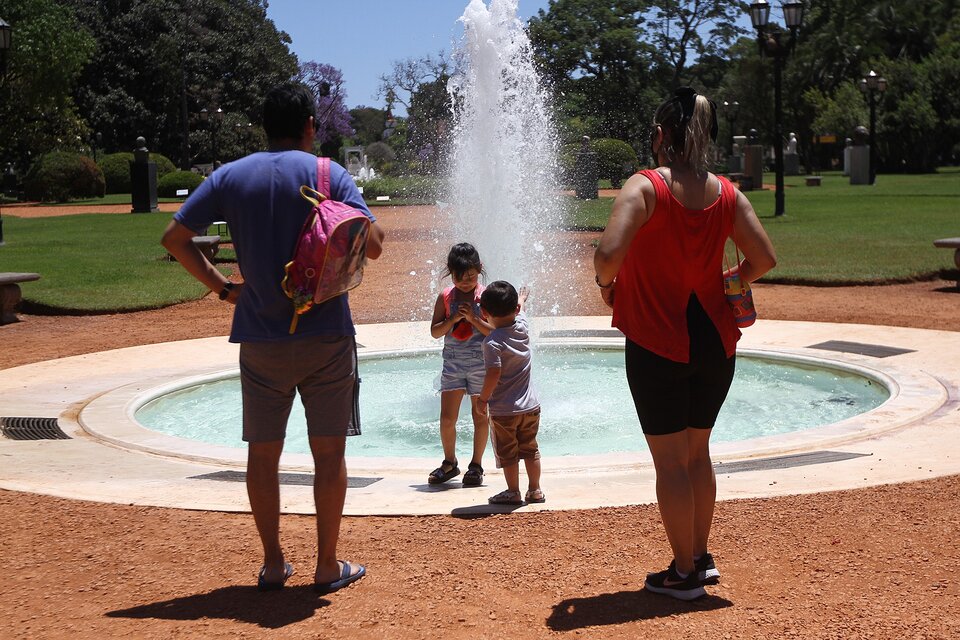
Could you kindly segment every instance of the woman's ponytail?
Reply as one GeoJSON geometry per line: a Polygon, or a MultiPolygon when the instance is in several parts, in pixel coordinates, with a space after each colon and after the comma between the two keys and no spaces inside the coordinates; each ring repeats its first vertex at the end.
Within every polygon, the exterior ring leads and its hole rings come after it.
{"type": "Polygon", "coordinates": [[[709,164],[709,154],[711,142],[711,131],[714,118],[713,108],[708,99],[701,95],[697,95],[692,115],[687,126],[683,158],[689,167],[698,175],[706,172],[709,164]]]}
{"type": "Polygon", "coordinates": [[[658,125],[663,130],[664,136],[662,151],[666,157],[668,164],[679,163],[685,164],[698,175],[706,172],[709,164],[710,143],[716,139],[717,131],[716,108],[712,102],[689,87],[680,87],[672,98],[660,105],[654,117],[654,136],[658,125]]]}

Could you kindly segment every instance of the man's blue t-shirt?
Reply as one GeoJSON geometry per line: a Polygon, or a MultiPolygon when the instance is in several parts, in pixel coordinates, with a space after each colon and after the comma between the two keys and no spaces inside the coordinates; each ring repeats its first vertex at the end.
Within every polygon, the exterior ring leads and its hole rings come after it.
{"type": "MultiPolygon", "coordinates": [[[[256,153],[225,165],[213,172],[186,201],[173,218],[196,233],[203,234],[213,222],[222,220],[227,223],[244,280],[244,287],[235,309],[230,342],[269,342],[316,335],[355,335],[346,293],[314,307],[300,317],[295,335],[288,334],[294,311],[293,304],[281,288],[285,265],[291,260],[299,233],[312,207],[299,193],[301,185],[317,188],[317,157],[302,151],[288,151],[256,153]]],[[[331,197],[364,212],[371,221],[375,221],[351,177],[343,167],[330,161],[331,197]]]]}

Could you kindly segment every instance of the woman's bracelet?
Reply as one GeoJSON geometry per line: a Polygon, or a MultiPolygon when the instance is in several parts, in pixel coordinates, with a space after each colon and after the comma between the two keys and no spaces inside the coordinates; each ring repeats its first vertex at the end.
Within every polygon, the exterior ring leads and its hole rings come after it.
{"type": "Polygon", "coordinates": [[[608,284],[607,285],[601,284],[599,277],[599,275],[596,275],[595,278],[596,284],[602,289],[608,289],[614,286],[615,282],[615,279],[608,284]]]}

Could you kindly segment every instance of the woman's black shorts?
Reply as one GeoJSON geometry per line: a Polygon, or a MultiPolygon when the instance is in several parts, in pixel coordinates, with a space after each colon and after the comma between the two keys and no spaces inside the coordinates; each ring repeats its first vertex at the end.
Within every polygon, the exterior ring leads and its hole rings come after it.
{"type": "Polygon", "coordinates": [[[712,428],[728,392],[734,376],[736,356],[727,357],[718,333],[695,296],[691,295],[687,310],[688,331],[690,336],[690,363],[680,363],[658,356],[627,339],[625,349],[625,367],[628,382],[643,432],[647,435],[664,435],[679,432],[688,427],[699,428],[712,428]]]}

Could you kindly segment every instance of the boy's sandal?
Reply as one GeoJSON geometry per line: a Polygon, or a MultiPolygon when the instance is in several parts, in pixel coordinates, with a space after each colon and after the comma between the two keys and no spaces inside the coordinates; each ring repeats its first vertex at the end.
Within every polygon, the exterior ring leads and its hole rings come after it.
{"type": "Polygon", "coordinates": [[[431,472],[428,476],[428,484],[441,484],[461,474],[456,461],[443,460],[441,466],[431,472]],[[444,465],[451,468],[448,470],[444,470],[444,465]]]}
{"type": "Polygon", "coordinates": [[[516,491],[505,490],[487,499],[489,504],[508,505],[522,505],[523,503],[520,492],[516,491]]]}
{"type": "Polygon", "coordinates": [[[473,462],[468,465],[468,469],[464,474],[462,480],[463,486],[472,487],[479,486],[482,484],[484,476],[484,471],[481,465],[473,462]]]}
{"type": "Polygon", "coordinates": [[[528,503],[544,503],[546,499],[545,500],[545,495],[541,489],[526,491],[525,500],[528,503]]]}

